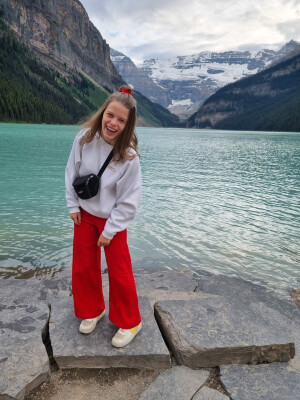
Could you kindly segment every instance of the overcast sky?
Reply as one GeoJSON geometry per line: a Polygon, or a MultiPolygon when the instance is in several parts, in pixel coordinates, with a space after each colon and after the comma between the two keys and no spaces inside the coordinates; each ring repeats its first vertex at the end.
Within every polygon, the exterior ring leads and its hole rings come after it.
{"type": "Polygon", "coordinates": [[[195,54],[203,51],[252,50],[259,50],[265,48],[276,50],[292,39],[300,41],[300,0],[148,0],[80,0],[87,12],[91,20],[111,47],[129,56],[134,62],[138,63],[150,58],[157,58],[166,59],[174,56],[195,54]]]}

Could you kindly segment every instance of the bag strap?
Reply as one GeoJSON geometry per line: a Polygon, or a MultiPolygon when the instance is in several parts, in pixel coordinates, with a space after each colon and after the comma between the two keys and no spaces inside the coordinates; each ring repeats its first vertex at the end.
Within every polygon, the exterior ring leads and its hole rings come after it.
{"type": "Polygon", "coordinates": [[[100,180],[100,178],[101,176],[107,167],[109,163],[113,157],[113,155],[114,149],[112,149],[110,153],[102,166],[98,174],[97,175],[100,180]]]}

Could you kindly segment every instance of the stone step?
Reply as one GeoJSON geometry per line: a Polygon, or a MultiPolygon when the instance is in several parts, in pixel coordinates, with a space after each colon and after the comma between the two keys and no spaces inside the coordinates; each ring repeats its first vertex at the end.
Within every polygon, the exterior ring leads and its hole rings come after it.
{"type": "MultiPolygon", "coordinates": [[[[273,292],[263,284],[256,284],[252,282],[246,281],[240,278],[223,275],[201,276],[195,275],[198,285],[196,292],[204,295],[207,294],[222,296],[230,299],[234,299],[241,309],[247,310],[251,304],[255,307],[255,304],[262,303],[270,310],[270,315],[278,316],[278,321],[287,321],[288,334],[295,346],[295,357],[288,363],[294,368],[300,370],[300,308],[293,304],[290,300],[288,293],[285,298],[273,292]]],[[[275,325],[278,322],[274,320],[275,325]]]]}
{"type": "MultiPolygon", "coordinates": [[[[131,344],[123,349],[114,349],[109,342],[118,328],[109,323],[107,316],[99,322],[95,331],[89,335],[81,335],[78,330],[80,322],[74,315],[71,291],[71,269],[50,271],[44,276],[37,271],[38,276],[27,270],[21,269],[19,278],[35,275],[34,279],[0,279],[0,398],[23,400],[24,395],[49,377],[49,363],[41,335],[41,330],[47,331],[47,322],[50,314],[48,304],[52,305],[50,331],[53,348],[61,368],[104,368],[115,366],[167,369],[162,375],[170,371],[170,356],[154,318],[152,306],[156,300],[155,312],[166,337],[169,331],[169,343],[178,361],[194,368],[230,363],[287,360],[293,356],[295,343],[296,357],[287,363],[276,363],[269,365],[229,366],[221,367],[222,380],[234,400],[266,400],[273,399],[298,400],[300,365],[300,308],[280,299],[260,286],[239,279],[222,276],[201,276],[196,293],[192,274],[167,271],[150,274],[139,274],[135,275],[144,327],[131,344]],[[275,386],[281,381],[281,397],[275,397],[267,386],[275,386]]],[[[221,400],[221,393],[200,384],[193,395],[193,400],[221,400]]],[[[107,275],[103,274],[104,293],[108,293],[107,275]]],[[[169,392],[175,396],[178,389],[169,392]]],[[[13,271],[8,271],[10,278],[13,271]]]]}
{"type": "MultiPolygon", "coordinates": [[[[158,328],[148,299],[144,297],[139,297],[139,302],[143,325],[142,329],[130,344],[123,348],[118,349],[111,346],[111,339],[119,328],[109,322],[108,313],[98,323],[96,329],[90,334],[86,335],[79,333],[79,326],[81,321],[74,316],[73,297],[59,297],[55,296],[50,298],[51,307],[50,328],[50,337],[53,349],[53,355],[60,368],[99,368],[118,367],[160,369],[170,368],[171,363],[170,359],[170,355],[158,328]]],[[[106,304],[108,307],[108,302],[106,299],[106,304]]]]}
{"type": "Polygon", "coordinates": [[[50,374],[48,358],[45,347],[42,341],[42,330],[46,325],[49,315],[49,309],[46,302],[40,301],[40,282],[31,282],[19,280],[0,280],[0,379],[0,399],[15,399],[22,400],[26,394],[49,378],[50,374]]]}
{"type": "Polygon", "coordinates": [[[154,305],[155,315],[165,339],[174,354],[178,364],[188,366],[192,368],[205,367],[212,367],[227,364],[254,364],[266,362],[287,361],[294,357],[295,353],[293,333],[289,330],[290,319],[276,310],[269,308],[266,303],[260,302],[241,303],[227,297],[219,297],[199,300],[181,301],[160,301],[154,305]]]}
{"type": "Polygon", "coordinates": [[[209,372],[201,370],[193,370],[183,366],[179,367],[177,366],[163,372],[153,381],[140,397],[139,400],[187,400],[191,400],[195,394],[201,387],[209,377],[209,372]]]}
{"type": "Polygon", "coordinates": [[[232,400],[300,400],[300,370],[291,370],[287,363],[275,363],[271,364],[245,366],[227,366],[221,367],[221,380],[229,393],[232,400]]]}
{"type": "MultiPolygon", "coordinates": [[[[0,329],[1,337],[0,360],[0,399],[8,398],[22,400],[26,394],[49,378],[50,371],[47,353],[42,340],[42,328],[45,334],[49,332],[47,324],[50,313],[48,305],[53,302],[53,315],[58,311],[56,305],[60,304],[66,308],[60,311],[62,315],[73,313],[73,303],[71,295],[71,268],[38,268],[19,266],[2,268],[0,274],[0,297],[0,329]]],[[[170,364],[170,355],[162,339],[147,300],[141,300],[145,305],[142,310],[143,318],[146,318],[142,332],[135,338],[134,342],[138,342],[148,334],[151,339],[146,338],[147,342],[144,353],[136,354],[126,353],[121,349],[117,350],[116,358],[110,357],[113,365],[120,366],[123,362],[128,366],[145,365],[146,360],[149,367],[169,368],[170,364]],[[150,346],[152,351],[147,352],[150,346]]],[[[185,298],[196,286],[191,272],[180,273],[182,272],[165,271],[151,274],[137,274],[136,279],[138,291],[150,296],[152,305],[157,299],[165,299],[167,294],[180,290],[179,298],[185,298]]],[[[108,293],[108,276],[104,273],[103,278],[104,292],[108,293]]],[[[107,339],[114,334],[114,329],[111,325],[107,339]]],[[[78,322],[74,316],[75,331],[77,335],[78,322]]],[[[79,364],[84,368],[89,367],[88,359],[87,363],[79,364]]],[[[93,344],[98,349],[99,340],[93,344]]],[[[108,360],[105,357],[105,368],[108,360]]],[[[61,320],[62,327],[66,328],[61,320]]]]}

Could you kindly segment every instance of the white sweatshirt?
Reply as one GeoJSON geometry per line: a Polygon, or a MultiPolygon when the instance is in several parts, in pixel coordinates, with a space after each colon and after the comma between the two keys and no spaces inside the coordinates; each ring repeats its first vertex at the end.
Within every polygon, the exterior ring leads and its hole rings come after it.
{"type": "MultiPolygon", "coordinates": [[[[141,199],[141,193],[142,183],[139,157],[137,156],[132,160],[126,160],[124,163],[111,161],[100,179],[100,188],[97,195],[91,199],[83,200],[78,197],[72,185],[73,181],[79,176],[83,176],[92,173],[97,174],[113,147],[104,141],[101,136],[97,134],[92,142],[80,146],[79,141],[83,134],[82,130],[75,138],[65,172],[66,194],[67,205],[70,213],[80,212],[79,206],[89,213],[98,217],[107,219],[104,230],[102,233],[105,238],[110,239],[118,232],[125,230],[130,223],[134,218],[141,199]]],[[[130,148],[130,154],[135,154],[134,150],[130,148]]]]}

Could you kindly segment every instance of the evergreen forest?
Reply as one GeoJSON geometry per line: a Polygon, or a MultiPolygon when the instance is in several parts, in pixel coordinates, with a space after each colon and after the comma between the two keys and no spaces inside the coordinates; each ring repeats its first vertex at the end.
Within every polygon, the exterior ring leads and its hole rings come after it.
{"type": "Polygon", "coordinates": [[[29,49],[18,40],[9,30],[1,20],[0,22],[0,120],[6,122],[17,121],[22,122],[56,124],[75,124],[85,115],[95,110],[99,104],[103,104],[108,93],[96,87],[82,75],[74,72],[66,78],[40,65],[32,55],[29,49]]]}
{"type": "MultiPolygon", "coordinates": [[[[69,68],[65,64],[66,74],[61,74],[44,66],[37,61],[30,48],[24,45],[0,18],[0,122],[21,122],[55,124],[77,124],[83,118],[100,108],[109,95],[109,90],[95,84],[80,72],[69,68]]],[[[166,109],[159,105],[154,103],[136,91],[134,95],[138,104],[138,114],[149,124],[155,126],[178,126],[179,122],[178,117],[172,114],[166,109]]]]}

